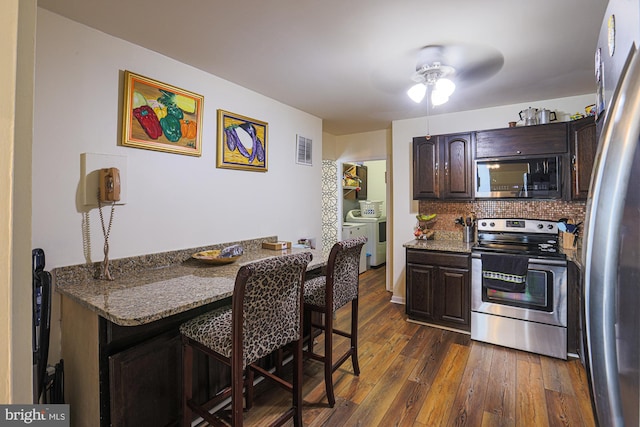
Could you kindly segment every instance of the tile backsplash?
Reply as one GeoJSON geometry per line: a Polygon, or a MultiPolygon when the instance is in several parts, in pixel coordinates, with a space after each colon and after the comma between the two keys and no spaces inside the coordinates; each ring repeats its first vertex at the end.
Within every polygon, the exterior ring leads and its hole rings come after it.
{"type": "Polygon", "coordinates": [[[477,218],[499,217],[510,218],[522,218],[550,220],[556,221],[561,218],[567,218],[576,222],[584,221],[586,210],[585,202],[545,200],[526,201],[496,200],[456,201],[429,201],[421,200],[419,204],[419,213],[424,214],[437,213],[437,219],[431,228],[436,231],[436,236],[450,236],[457,239],[462,237],[462,227],[453,223],[456,218],[469,216],[472,211],[477,218]]]}

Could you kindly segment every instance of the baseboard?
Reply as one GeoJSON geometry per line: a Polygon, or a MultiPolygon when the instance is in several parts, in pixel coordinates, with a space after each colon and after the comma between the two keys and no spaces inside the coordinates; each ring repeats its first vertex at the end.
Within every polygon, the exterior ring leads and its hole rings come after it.
{"type": "Polygon", "coordinates": [[[402,304],[400,305],[405,305],[405,298],[396,296],[392,296],[392,297],[390,301],[391,303],[402,304]]]}

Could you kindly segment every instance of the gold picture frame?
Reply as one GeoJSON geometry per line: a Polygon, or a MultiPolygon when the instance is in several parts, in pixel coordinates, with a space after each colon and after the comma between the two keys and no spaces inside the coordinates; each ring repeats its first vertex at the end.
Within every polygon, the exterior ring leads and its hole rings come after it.
{"type": "Polygon", "coordinates": [[[201,156],[202,148],[202,117],[204,97],[195,93],[139,75],[129,71],[125,71],[124,76],[125,81],[123,105],[122,146],[139,148],[193,156],[201,156]]]}
{"type": "Polygon", "coordinates": [[[268,123],[219,109],[217,113],[218,128],[217,143],[217,168],[223,168],[262,172],[266,172],[268,168],[268,123]]]}

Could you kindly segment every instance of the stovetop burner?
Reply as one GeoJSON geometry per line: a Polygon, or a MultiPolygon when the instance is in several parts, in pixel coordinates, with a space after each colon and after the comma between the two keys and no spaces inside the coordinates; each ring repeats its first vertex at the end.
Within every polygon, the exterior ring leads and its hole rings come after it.
{"type": "Polygon", "coordinates": [[[485,252],[528,255],[532,257],[547,258],[567,258],[559,251],[558,231],[556,222],[544,220],[491,218],[478,220],[478,241],[471,251],[478,252],[485,252]]]}

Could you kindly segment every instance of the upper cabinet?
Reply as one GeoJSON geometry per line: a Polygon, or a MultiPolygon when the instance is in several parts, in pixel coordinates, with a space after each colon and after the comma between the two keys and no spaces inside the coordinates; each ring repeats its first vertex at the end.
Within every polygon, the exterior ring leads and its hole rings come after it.
{"type": "Polygon", "coordinates": [[[476,158],[507,157],[567,153],[567,122],[559,122],[559,123],[488,130],[476,132],[476,158]]]}
{"type": "Polygon", "coordinates": [[[354,164],[346,163],[343,166],[343,198],[351,200],[367,200],[367,168],[368,167],[354,164]]]}
{"type": "Polygon", "coordinates": [[[472,163],[471,148],[473,133],[455,134],[432,136],[428,139],[424,137],[414,137],[413,142],[413,199],[471,199],[473,194],[472,189],[472,163]]]}
{"type": "Polygon", "coordinates": [[[570,123],[570,145],[571,167],[571,198],[574,200],[585,200],[588,194],[591,176],[595,158],[598,143],[596,131],[596,124],[593,117],[587,117],[570,123]]]}

